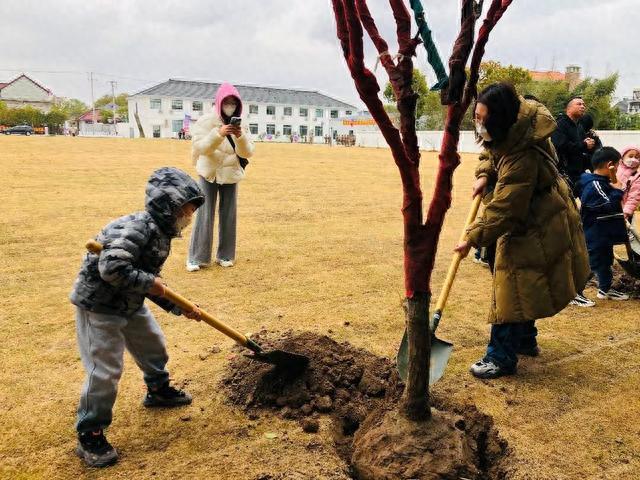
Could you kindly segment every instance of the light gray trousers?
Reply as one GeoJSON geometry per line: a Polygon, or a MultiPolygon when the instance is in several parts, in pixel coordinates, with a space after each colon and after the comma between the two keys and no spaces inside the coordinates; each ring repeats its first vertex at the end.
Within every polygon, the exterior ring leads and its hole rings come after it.
{"type": "Polygon", "coordinates": [[[122,373],[124,347],[128,350],[144,374],[144,380],[147,386],[154,387],[160,386],[169,380],[169,373],[165,368],[168,358],[165,339],[161,329],[148,307],[144,305],[130,317],[96,313],[76,307],[76,323],[77,337],[81,358],[86,374],[78,408],[76,428],[78,432],[93,431],[105,428],[110,425],[112,418],[112,409],[117,395],[118,383],[122,373]]]}
{"type": "Polygon", "coordinates": [[[210,182],[199,176],[198,183],[205,196],[205,202],[196,212],[196,217],[191,237],[188,260],[191,263],[202,265],[211,263],[216,202],[219,204],[218,235],[218,245],[216,260],[235,260],[236,246],[237,200],[238,184],[230,184],[220,185],[214,182],[210,182]]]}

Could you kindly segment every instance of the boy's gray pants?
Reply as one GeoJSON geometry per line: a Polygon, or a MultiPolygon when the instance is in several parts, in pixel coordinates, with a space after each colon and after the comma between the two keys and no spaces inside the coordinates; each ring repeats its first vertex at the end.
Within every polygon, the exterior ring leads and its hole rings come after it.
{"type": "Polygon", "coordinates": [[[210,182],[199,176],[198,183],[205,196],[205,202],[196,212],[195,222],[192,233],[189,251],[188,262],[201,265],[211,263],[213,236],[213,230],[217,198],[219,195],[219,213],[218,246],[216,260],[235,260],[236,246],[237,193],[237,184],[229,184],[221,185],[214,182],[210,182]]]}
{"type": "Polygon", "coordinates": [[[112,419],[112,410],[116,397],[118,384],[123,368],[123,355],[125,346],[144,374],[144,380],[148,387],[159,387],[169,380],[169,373],[165,368],[168,358],[165,339],[160,327],[148,307],[144,305],[130,317],[96,313],[76,307],[76,320],[77,338],[82,362],[86,372],[86,377],[79,403],[76,427],[78,432],[94,431],[109,426],[112,419]]]}

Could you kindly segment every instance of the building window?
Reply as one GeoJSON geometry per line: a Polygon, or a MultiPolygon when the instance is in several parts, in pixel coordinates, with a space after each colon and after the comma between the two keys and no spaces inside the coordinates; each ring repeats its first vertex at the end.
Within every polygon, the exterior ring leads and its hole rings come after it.
{"type": "Polygon", "coordinates": [[[275,124],[267,124],[266,127],[266,133],[271,135],[275,135],[275,124]]]}
{"type": "Polygon", "coordinates": [[[292,107],[284,107],[284,116],[291,116],[292,114],[292,107]]]}
{"type": "Polygon", "coordinates": [[[352,115],[352,111],[350,110],[346,110],[345,113],[346,116],[348,116],[352,115]]]}
{"type": "Polygon", "coordinates": [[[300,107],[299,112],[300,117],[308,117],[308,108],[306,108],[300,107]]]}
{"type": "Polygon", "coordinates": [[[324,110],[322,109],[316,109],[315,114],[315,118],[322,118],[324,115],[324,110]]]}
{"type": "Polygon", "coordinates": [[[153,98],[151,99],[150,100],[150,108],[153,109],[161,109],[161,99],[157,99],[153,98]]]}
{"type": "Polygon", "coordinates": [[[252,105],[254,104],[250,105],[249,106],[249,113],[252,114],[257,114],[259,113],[259,109],[258,105],[252,105]]]}
{"type": "Polygon", "coordinates": [[[315,135],[316,137],[320,137],[323,136],[323,127],[321,126],[315,126],[315,135]]]}
{"type": "Polygon", "coordinates": [[[337,119],[339,115],[339,111],[337,110],[331,110],[330,113],[330,117],[333,119],[337,119]]]}
{"type": "Polygon", "coordinates": [[[181,100],[172,100],[172,105],[171,109],[174,110],[182,110],[183,108],[183,101],[181,100]]]}
{"type": "Polygon", "coordinates": [[[202,112],[203,110],[203,103],[200,101],[193,101],[192,106],[192,111],[196,112],[202,112]]]}
{"type": "Polygon", "coordinates": [[[159,125],[153,125],[153,138],[160,138],[161,136],[161,126],[159,125]]]}
{"type": "Polygon", "coordinates": [[[174,133],[178,133],[183,127],[183,120],[172,120],[172,132],[174,133]]]}
{"type": "Polygon", "coordinates": [[[269,115],[275,115],[275,106],[267,106],[266,109],[266,114],[269,115]]]}
{"type": "Polygon", "coordinates": [[[300,136],[305,137],[307,136],[308,132],[308,127],[305,125],[300,125],[299,128],[299,132],[300,136]]]}
{"type": "Polygon", "coordinates": [[[250,124],[249,127],[250,133],[254,135],[257,135],[258,133],[258,124],[250,124]]]}
{"type": "Polygon", "coordinates": [[[291,135],[292,131],[291,125],[283,125],[283,135],[291,135]]]}

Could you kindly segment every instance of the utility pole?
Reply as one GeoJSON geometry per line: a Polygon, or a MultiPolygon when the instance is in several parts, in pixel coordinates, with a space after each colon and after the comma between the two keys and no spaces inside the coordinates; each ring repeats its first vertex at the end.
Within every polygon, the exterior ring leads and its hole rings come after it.
{"type": "Polygon", "coordinates": [[[94,87],[93,72],[90,72],[91,93],[92,107],[92,126],[93,134],[95,137],[95,132],[96,114],[94,96],[94,87]]]}
{"type": "Polygon", "coordinates": [[[115,88],[117,82],[112,80],[111,81],[107,82],[111,84],[112,92],[112,104],[113,120],[112,118],[114,129],[114,135],[117,136],[116,112],[115,88]]]}

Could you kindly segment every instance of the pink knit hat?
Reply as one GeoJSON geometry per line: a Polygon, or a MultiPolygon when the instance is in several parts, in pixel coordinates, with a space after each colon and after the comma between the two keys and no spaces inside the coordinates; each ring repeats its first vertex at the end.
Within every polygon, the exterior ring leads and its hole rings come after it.
{"type": "Polygon", "coordinates": [[[621,150],[621,157],[624,158],[624,157],[629,151],[634,150],[638,151],[639,154],[640,152],[640,147],[636,145],[628,145],[621,150]]]}

